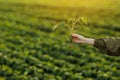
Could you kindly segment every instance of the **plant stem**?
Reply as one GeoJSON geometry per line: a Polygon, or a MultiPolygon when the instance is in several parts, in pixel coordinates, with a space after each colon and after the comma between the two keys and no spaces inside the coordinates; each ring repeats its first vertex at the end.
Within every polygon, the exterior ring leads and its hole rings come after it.
{"type": "Polygon", "coordinates": [[[69,39],[70,39],[69,47],[72,48],[73,44],[72,46],[73,40],[72,42],[72,38],[71,35],[69,39]]]}

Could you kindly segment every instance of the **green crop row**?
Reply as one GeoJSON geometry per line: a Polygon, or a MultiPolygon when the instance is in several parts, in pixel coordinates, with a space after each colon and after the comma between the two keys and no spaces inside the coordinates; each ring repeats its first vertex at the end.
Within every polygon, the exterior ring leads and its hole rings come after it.
{"type": "Polygon", "coordinates": [[[120,78],[120,67],[119,65],[120,61],[119,57],[116,57],[108,56],[104,54],[95,48],[92,47],[87,45],[73,44],[73,48],[69,48],[69,43],[68,36],[66,36],[66,29],[65,29],[61,27],[57,30],[56,31],[52,31],[52,29],[55,24],[65,20],[70,17],[78,17],[82,16],[88,19],[88,28],[90,28],[86,31],[80,33],[87,37],[99,38],[100,37],[119,37],[120,33],[119,14],[119,10],[114,12],[113,13],[114,10],[104,10],[91,9],[87,8],[83,10],[82,8],[74,8],[74,10],[70,8],[65,8],[49,7],[37,5],[20,4],[4,3],[0,3],[0,79],[5,80],[119,80],[120,78]],[[73,12],[70,11],[73,10],[73,12]]]}

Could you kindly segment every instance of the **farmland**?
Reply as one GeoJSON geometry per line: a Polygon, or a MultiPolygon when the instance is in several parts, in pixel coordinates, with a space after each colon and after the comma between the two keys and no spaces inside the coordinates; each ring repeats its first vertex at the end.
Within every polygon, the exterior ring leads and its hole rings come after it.
{"type": "Polygon", "coordinates": [[[104,6],[95,7],[90,5],[86,6],[85,5],[81,6],[73,7],[74,5],[63,6],[61,7],[60,5],[56,6],[56,5],[52,6],[52,1],[50,5],[50,3],[42,1],[38,4],[34,3],[27,3],[26,4],[27,0],[16,3],[18,1],[14,0],[10,0],[6,3],[5,0],[1,0],[0,3],[0,80],[120,80],[120,57],[115,57],[106,55],[97,49],[93,47],[88,45],[78,44],[73,43],[73,47],[71,49],[69,46],[69,40],[66,31],[66,29],[61,26],[61,27],[54,31],[52,31],[53,26],[58,23],[67,20],[68,18],[75,17],[83,17],[88,20],[88,30],[82,31],[80,31],[80,34],[84,36],[93,38],[106,37],[120,37],[120,14],[119,7],[120,1],[114,3],[107,1],[111,5],[104,4],[104,6]],[[46,3],[48,5],[43,5],[46,3]]]}

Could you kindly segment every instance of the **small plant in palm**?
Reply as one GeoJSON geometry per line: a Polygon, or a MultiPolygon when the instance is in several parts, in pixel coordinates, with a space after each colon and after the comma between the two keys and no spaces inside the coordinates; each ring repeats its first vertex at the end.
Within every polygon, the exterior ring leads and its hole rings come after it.
{"type": "Polygon", "coordinates": [[[76,33],[81,33],[79,32],[83,31],[87,29],[87,20],[82,17],[78,17],[80,18],[69,18],[69,19],[65,21],[55,25],[53,28],[54,31],[57,27],[61,26],[69,28],[68,29],[67,33],[69,34],[70,42],[70,48],[72,45],[72,41],[71,34],[76,33]]]}

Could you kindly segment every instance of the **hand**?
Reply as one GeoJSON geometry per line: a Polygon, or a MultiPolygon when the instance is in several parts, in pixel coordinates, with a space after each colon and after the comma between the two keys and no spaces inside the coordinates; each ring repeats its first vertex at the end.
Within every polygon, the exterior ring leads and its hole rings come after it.
{"type": "Polygon", "coordinates": [[[78,34],[74,34],[70,35],[72,36],[72,41],[78,43],[83,44],[87,44],[94,45],[94,43],[95,39],[90,38],[86,38],[78,34]]]}
{"type": "Polygon", "coordinates": [[[84,43],[85,42],[85,38],[82,36],[78,34],[73,34],[71,35],[72,37],[72,41],[78,43],[84,43]]]}

